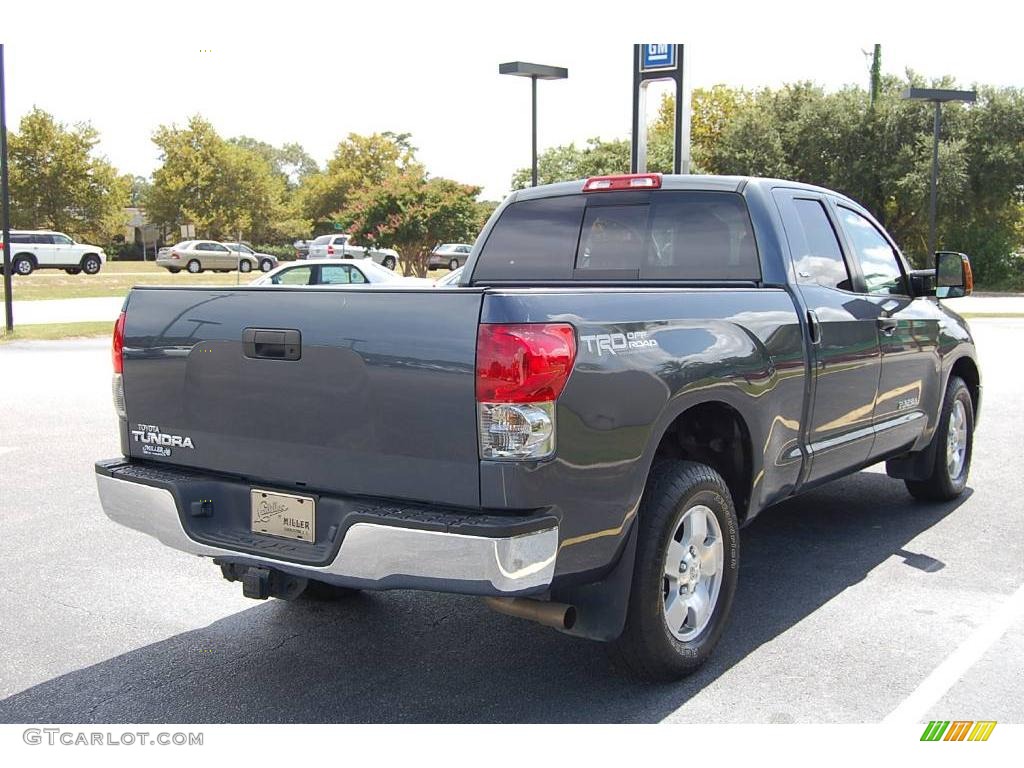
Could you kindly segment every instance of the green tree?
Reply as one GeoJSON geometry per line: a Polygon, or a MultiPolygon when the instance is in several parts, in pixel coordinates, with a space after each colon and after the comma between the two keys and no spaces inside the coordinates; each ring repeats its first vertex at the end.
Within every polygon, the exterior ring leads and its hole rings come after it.
{"type": "Polygon", "coordinates": [[[372,185],[365,185],[348,195],[346,208],[338,216],[357,242],[380,247],[393,247],[399,252],[404,275],[426,276],[429,253],[441,241],[472,242],[478,232],[481,210],[476,200],[481,188],[441,178],[427,178],[421,167],[413,165],[372,185]]]}
{"type": "Polygon", "coordinates": [[[259,155],[284,179],[289,190],[293,190],[309,177],[319,171],[316,161],[310,156],[299,143],[289,143],[276,147],[266,142],[249,137],[242,136],[229,139],[230,143],[252,151],[259,155]]]}
{"type": "Polygon", "coordinates": [[[123,209],[128,205],[130,184],[106,159],[94,152],[99,140],[98,132],[87,122],[68,127],[40,108],[35,108],[20,120],[18,132],[9,135],[11,226],[21,228],[50,228],[66,232],[83,239],[108,240],[121,231],[127,218],[123,209]]]}
{"type": "Polygon", "coordinates": [[[199,116],[193,116],[185,127],[159,126],[152,139],[160,149],[162,164],[154,173],[152,187],[142,198],[150,221],[170,227],[191,222],[201,236],[220,239],[232,239],[239,233],[255,242],[268,242],[309,232],[309,222],[302,219],[287,198],[287,181],[262,151],[243,142],[223,140],[208,121],[199,116]]]}
{"type": "Polygon", "coordinates": [[[373,186],[403,172],[415,163],[415,149],[409,142],[410,134],[386,132],[367,136],[352,133],[339,144],[324,170],[307,176],[297,194],[297,209],[303,216],[316,222],[329,223],[334,215],[346,208],[350,196],[369,186],[373,186]]]}
{"type": "MultiPolygon", "coordinates": [[[[580,149],[574,144],[553,147],[538,155],[538,184],[546,184],[595,176],[628,172],[630,164],[630,143],[625,140],[604,141],[597,137],[586,140],[586,145],[580,149]]],[[[532,168],[521,168],[515,172],[512,181],[512,189],[522,189],[530,186],[532,179],[532,168]]]]}

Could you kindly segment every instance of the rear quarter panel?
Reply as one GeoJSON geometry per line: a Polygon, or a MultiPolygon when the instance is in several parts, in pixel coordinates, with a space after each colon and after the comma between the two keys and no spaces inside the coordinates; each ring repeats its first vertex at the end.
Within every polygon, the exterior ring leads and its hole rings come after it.
{"type": "Polygon", "coordinates": [[[481,462],[481,503],[492,507],[557,507],[562,519],[557,575],[566,576],[613,560],[635,515],[658,443],[673,420],[691,406],[712,400],[732,406],[744,419],[752,441],[751,513],[793,491],[802,465],[798,445],[804,397],[806,370],[799,317],[790,294],[780,289],[605,288],[564,290],[531,288],[491,291],[485,296],[482,323],[569,322],[576,326],[579,343],[576,365],[557,405],[557,446],[554,459],[538,463],[481,462]],[[612,351],[592,339],[614,334],[656,344],[612,351]]]}

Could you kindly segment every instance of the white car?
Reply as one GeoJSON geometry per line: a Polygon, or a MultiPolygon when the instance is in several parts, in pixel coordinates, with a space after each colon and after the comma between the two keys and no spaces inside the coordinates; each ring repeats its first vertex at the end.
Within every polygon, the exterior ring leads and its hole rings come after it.
{"type": "Polygon", "coordinates": [[[257,286],[331,286],[335,287],[348,286],[433,286],[433,281],[426,278],[404,277],[367,259],[318,259],[283,265],[255,280],[250,284],[257,286]]]}
{"type": "Polygon", "coordinates": [[[368,258],[390,270],[394,269],[400,256],[394,249],[386,249],[367,248],[353,244],[349,234],[331,234],[318,237],[310,243],[307,259],[340,258],[359,259],[368,258]]]}
{"type": "Polygon", "coordinates": [[[54,268],[64,269],[68,274],[77,274],[83,272],[91,276],[99,272],[106,260],[106,256],[102,248],[94,245],[78,243],[64,233],[46,230],[31,231],[21,230],[10,230],[11,261],[13,274],[24,276],[31,274],[35,269],[54,268]]]}

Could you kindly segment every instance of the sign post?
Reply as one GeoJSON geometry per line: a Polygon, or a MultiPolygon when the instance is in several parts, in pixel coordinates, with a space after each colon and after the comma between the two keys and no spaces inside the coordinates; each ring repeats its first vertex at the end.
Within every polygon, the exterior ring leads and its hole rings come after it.
{"type": "Polygon", "coordinates": [[[642,173],[647,171],[647,139],[646,98],[648,85],[653,82],[672,81],[675,87],[674,153],[673,173],[690,173],[690,100],[684,77],[684,44],[635,44],[633,58],[633,112],[631,158],[631,173],[642,173]]]}

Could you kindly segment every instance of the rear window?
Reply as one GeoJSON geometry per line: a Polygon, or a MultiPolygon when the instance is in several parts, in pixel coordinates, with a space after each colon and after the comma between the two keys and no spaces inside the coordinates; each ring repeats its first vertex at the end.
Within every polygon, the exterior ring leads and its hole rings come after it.
{"type": "Polygon", "coordinates": [[[741,194],[694,191],[664,191],[660,192],[603,193],[526,201],[510,205],[496,224],[482,250],[473,280],[534,279],[754,280],[760,279],[759,261],[749,216],[741,194]]]}

